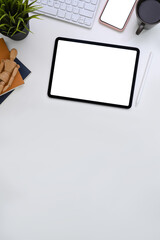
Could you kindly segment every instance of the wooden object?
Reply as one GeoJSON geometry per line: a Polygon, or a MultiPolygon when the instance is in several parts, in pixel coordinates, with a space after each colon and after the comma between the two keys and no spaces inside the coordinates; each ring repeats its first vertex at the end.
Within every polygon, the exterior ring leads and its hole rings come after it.
{"type": "Polygon", "coordinates": [[[16,49],[12,49],[10,52],[10,59],[1,60],[0,67],[0,94],[8,89],[11,85],[14,80],[15,77],[17,73],[20,66],[16,64],[16,62],[14,61],[17,55],[17,51],[16,49]]]}
{"type": "MultiPolygon", "coordinates": [[[[5,83],[5,85],[1,91],[0,95],[2,95],[10,91],[23,84],[24,84],[24,82],[19,72],[20,71],[15,70],[13,73],[13,70],[7,83],[5,83]],[[11,76],[12,75],[12,78],[11,76]]],[[[4,67],[2,61],[3,63],[3,59],[13,61],[14,58],[16,53],[15,51],[12,51],[12,55],[9,51],[5,43],[3,38],[1,38],[0,41],[0,71],[2,74],[2,70],[4,67]],[[12,59],[12,60],[10,58],[10,54],[12,59]]],[[[15,65],[15,63],[18,68],[18,65],[14,61],[14,64],[12,65],[15,65]]],[[[1,80],[1,85],[3,85],[2,81],[1,80]]],[[[14,69],[14,66],[11,66],[13,67],[14,69]]]]}

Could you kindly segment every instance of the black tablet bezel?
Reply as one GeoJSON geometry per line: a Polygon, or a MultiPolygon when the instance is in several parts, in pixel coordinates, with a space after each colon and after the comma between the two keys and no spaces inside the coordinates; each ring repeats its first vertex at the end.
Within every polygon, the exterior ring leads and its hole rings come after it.
{"type": "Polygon", "coordinates": [[[51,98],[75,101],[81,102],[90,103],[101,105],[116,107],[128,109],[131,108],[132,104],[134,91],[136,78],[137,71],[138,67],[138,63],[139,59],[140,51],[138,48],[126,46],[116,45],[105,43],[95,42],[83,40],[74,39],[70,38],[69,38],[60,37],[56,38],[53,52],[53,56],[52,61],[50,74],[48,90],[48,96],[51,98]],[[58,41],[63,41],[76,42],[85,44],[89,44],[103,46],[116,48],[132,50],[137,52],[136,57],[134,70],[132,83],[130,95],[129,104],[127,105],[122,105],[109,103],[93,101],[89,100],[80,99],[67,97],[54,95],[51,94],[51,90],[53,81],[54,68],[55,66],[56,56],[58,45],[58,41]]]}

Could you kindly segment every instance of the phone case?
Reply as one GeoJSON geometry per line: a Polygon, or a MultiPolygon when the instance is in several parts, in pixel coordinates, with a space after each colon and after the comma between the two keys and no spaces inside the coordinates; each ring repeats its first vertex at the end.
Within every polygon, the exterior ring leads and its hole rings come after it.
{"type": "Polygon", "coordinates": [[[138,0],[135,0],[135,2],[127,18],[123,28],[121,29],[118,28],[108,23],[102,21],[101,18],[101,17],[106,6],[109,0],[107,0],[103,9],[100,15],[99,20],[100,23],[111,28],[120,32],[122,32],[125,28],[131,16],[136,4],[138,0]]]}

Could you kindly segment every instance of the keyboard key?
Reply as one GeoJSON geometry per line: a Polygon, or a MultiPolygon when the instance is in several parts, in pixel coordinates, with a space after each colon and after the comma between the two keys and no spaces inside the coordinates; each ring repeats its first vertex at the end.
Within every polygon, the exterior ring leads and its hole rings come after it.
{"type": "Polygon", "coordinates": [[[78,20],[79,23],[83,24],[85,19],[84,17],[80,16],[78,20]]]}
{"type": "Polygon", "coordinates": [[[85,16],[91,18],[93,17],[93,12],[87,11],[89,10],[80,9],[80,15],[85,16]]]}
{"type": "Polygon", "coordinates": [[[72,4],[73,6],[77,6],[78,5],[78,1],[76,0],[72,0],[72,4]]]}
{"type": "Polygon", "coordinates": [[[72,10],[72,6],[70,5],[68,5],[67,8],[66,8],[68,12],[71,12],[72,10]]]}
{"type": "Polygon", "coordinates": [[[61,10],[58,10],[58,17],[63,18],[64,18],[65,14],[65,11],[61,10]]]}
{"type": "Polygon", "coordinates": [[[65,0],[66,4],[71,4],[71,0],[66,0],[66,2],[65,0]]]}
{"type": "Polygon", "coordinates": [[[51,7],[45,7],[47,8],[43,9],[43,12],[45,12],[54,16],[58,15],[57,14],[57,9],[55,9],[51,7]]]}
{"type": "Polygon", "coordinates": [[[48,6],[49,6],[53,7],[54,1],[52,0],[48,0],[48,6]]]}
{"type": "Polygon", "coordinates": [[[78,14],[79,12],[79,8],[75,7],[73,9],[73,13],[78,14]]]}
{"type": "Polygon", "coordinates": [[[65,10],[66,8],[66,4],[64,3],[62,3],[60,7],[60,9],[65,10]]]}
{"type": "Polygon", "coordinates": [[[84,23],[88,26],[92,25],[91,24],[91,19],[87,18],[86,17],[84,23]]]}
{"type": "Polygon", "coordinates": [[[72,15],[70,12],[66,12],[65,17],[66,19],[70,20],[72,15]]]}
{"type": "Polygon", "coordinates": [[[77,21],[79,17],[78,15],[74,14],[72,14],[72,21],[77,22],[77,21]]]}
{"type": "Polygon", "coordinates": [[[85,4],[84,8],[91,11],[95,11],[95,5],[90,5],[92,4],[85,3],[85,4]]]}
{"type": "Polygon", "coordinates": [[[47,0],[42,0],[42,4],[45,5],[47,4],[47,0]]]}
{"type": "Polygon", "coordinates": [[[54,5],[54,7],[58,9],[60,7],[60,3],[59,2],[55,2],[54,5]]]}
{"type": "Polygon", "coordinates": [[[84,2],[80,1],[82,2],[79,2],[78,6],[79,8],[83,8],[84,6],[84,2]]]}
{"type": "Polygon", "coordinates": [[[97,0],[91,0],[91,3],[95,5],[97,4],[97,0]]]}

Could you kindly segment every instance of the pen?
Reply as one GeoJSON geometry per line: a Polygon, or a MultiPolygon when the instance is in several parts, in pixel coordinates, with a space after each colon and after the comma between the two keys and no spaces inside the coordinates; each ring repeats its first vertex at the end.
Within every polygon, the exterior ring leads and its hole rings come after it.
{"type": "Polygon", "coordinates": [[[136,101],[135,105],[137,106],[140,100],[142,94],[143,88],[144,90],[145,80],[146,80],[149,69],[151,62],[152,56],[152,52],[150,52],[147,62],[144,73],[142,79],[140,87],[138,92],[136,101]]]}

